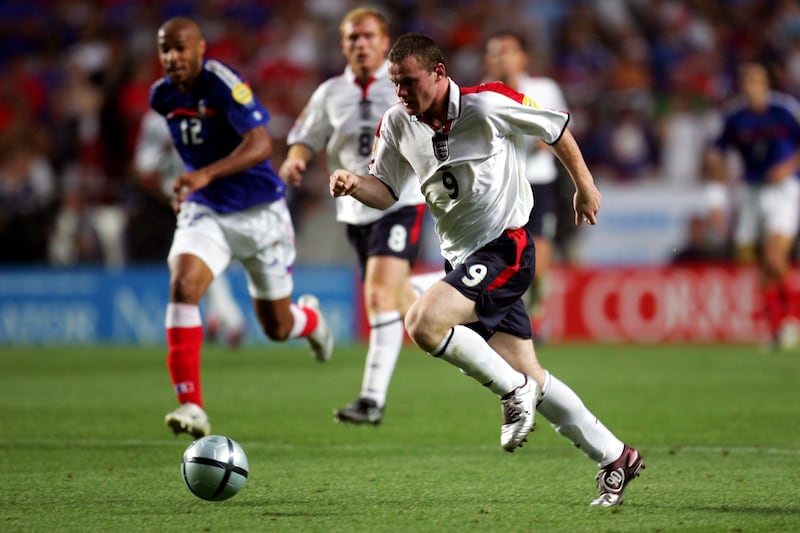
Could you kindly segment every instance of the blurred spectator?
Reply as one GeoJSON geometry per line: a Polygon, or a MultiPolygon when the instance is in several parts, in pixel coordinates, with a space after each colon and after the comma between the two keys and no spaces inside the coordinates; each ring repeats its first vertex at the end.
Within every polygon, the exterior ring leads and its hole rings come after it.
{"type": "MultiPolygon", "coordinates": [[[[146,242],[128,256],[120,236],[128,217],[138,215],[140,188],[131,167],[132,152],[148,84],[156,77],[152,70],[153,34],[159,23],[176,13],[194,16],[206,27],[209,48],[244,72],[273,116],[269,127],[278,153],[285,153],[285,136],[308,95],[319,83],[342,70],[336,22],[346,11],[360,4],[354,0],[274,2],[212,0],[201,3],[172,0],[166,2],[31,0],[24,2],[0,2],[0,136],[13,129],[44,132],[37,150],[53,171],[53,200],[61,206],[52,251],[59,263],[102,261],[116,264],[158,256],[159,243],[148,251],[146,242]]],[[[681,186],[695,186],[701,178],[698,146],[717,118],[712,112],[732,90],[736,63],[755,58],[776,65],[777,89],[800,96],[800,4],[797,0],[714,2],[679,0],[536,0],[465,0],[458,2],[410,0],[402,2],[379,1],[397,32],[420,31],[437,35],[457,79],[476,84],[480,77],[481,43],[499,28],[523,30],[543,53],[531,67],[560,83],[572,115],[570,124],[599,180],[662,180],[681,186]]],[[[304,188],[289,194],[300,240],[303,236],[303,217],[320,209],[324,200],[325,165],[315,165],[304,188]]],[[[47,226],[36,231],[47,235],[47,226]]]]}
{"type": "Polygon", "coordinates": [[[728,262],[732,260],[731,248],[725,240],[720,241],[714,231],[713,222],[706,213],[697,213],[690,216],[686,225],[685,245],[676,251],[672,260],[673,264],[705,263],[714,262],[728,262]]]}
{"type": "Polygon", "coordinates": [[[590,164],[598,176],[620,182],[636,181],[654,175],[657,161],[657,150],[654,133],[651,128],[652,122],[647,120],[647,111],[635,107],[635,103],[625,102],[604,119],[602,124],[595,128],[589,137],[594,145],[590,164]]]}
{"type": "Polygon", "coordinates": [[[55,181],[51,165],[38,145],[32,132],[24,130],[11,130],[4,133],[0,140],[0,261],[20,263],[25,262],[42,262],[46,260],[47,240],[47,232],[51,223],[51,214],[56,192],[55,181]]]}
{"type": "Polygon", "coordinates": [[[657,172],[666,183],[689,188],[700,180],[705,143],[713,131],[719,128],[719,114],[706,103],[681,93],[672,95],[666,98],[655,126],[660,150],[660,162],[657,172]]]}

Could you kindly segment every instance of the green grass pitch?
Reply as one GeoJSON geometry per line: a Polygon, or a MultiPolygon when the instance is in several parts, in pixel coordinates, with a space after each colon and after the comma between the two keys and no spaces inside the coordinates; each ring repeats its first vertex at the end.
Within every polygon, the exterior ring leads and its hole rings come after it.
{"type": "Polygon", "coordinates": [[[302,344],[268,345],[231,350],[208,345],[203,352],[203,378],[206,406],[215,432],[237,440],[247,453],[252,472],[242,492],[225,502],[207,502],[190,495],[180,476],[180,459],[190,437],[174,438],[163,425],[163,415],[175,406],[161,347],[0,348],[0,531],[121,531],[316,531],[320,532],[699,531],[800,531],[800,354],[768,354],[753,346],[679,345],[640,346],[548,345],[539,350],[540,359],[552,372],[575,389],[592,411],[623,440],[639,448],[648,466],[629,487],[624,506],[611,509],[590,508],[596,466],[539,418],[527,445],[511,455],[499,447],[499,399],[452,367],[409,346],[404,350],[394,376],[384,423],[377,428],[334,424],[331,410],[352,400],[360,389],[364,346],[339,346],[328,364],[315,363],[302,344]]]}

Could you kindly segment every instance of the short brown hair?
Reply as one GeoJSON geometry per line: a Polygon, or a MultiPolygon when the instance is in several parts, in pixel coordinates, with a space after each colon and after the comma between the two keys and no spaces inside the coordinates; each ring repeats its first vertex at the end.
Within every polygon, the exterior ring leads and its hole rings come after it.
{"type": "Polygon", "coordinates": [[[396,64],[411,56],[415,57],[420,67],[432,73],[438,63],[444,64],[444,58],[440,49],[436,44],[433,39],[426,35],[419,33],[408,33],[399,37],[389,52],[388,57],[389,62],[396,64]]]}
{"type": "Polygon", "coordinates": [[[389,25],[388,20],[384,14],[376,8],[368,7],[359,7],[348,12],[341,21],[339,28],[341,37],[344,37],[345,33],[345,26],[348,24],[357,24],[369,18],[374,18],[378,23],[380,29],[383,34],[389,36],[389,25]]]}

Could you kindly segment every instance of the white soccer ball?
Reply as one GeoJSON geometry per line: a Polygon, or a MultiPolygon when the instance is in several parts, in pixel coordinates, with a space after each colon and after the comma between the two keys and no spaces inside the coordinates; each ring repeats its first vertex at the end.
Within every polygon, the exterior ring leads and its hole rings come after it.
{"type": "Polygon", "coordinates": [[[181,469],[183,480],[190,491],[199,498],[212,501],[220,501],[230,498],[239,492],[245,484],[249,473],[249,464],[244,451],[238,443],[228,437],[219,435],[209,435],[194,441],[186,450],[183,455],[181,469]]]}

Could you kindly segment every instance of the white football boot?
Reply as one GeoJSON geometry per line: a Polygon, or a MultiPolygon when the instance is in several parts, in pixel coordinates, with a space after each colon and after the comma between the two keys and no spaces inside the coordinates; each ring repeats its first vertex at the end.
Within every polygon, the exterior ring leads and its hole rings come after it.
{"type": "Polygon", "coordinates": [[[539,386],[531,376],[525,376],[525,382],[501,398],[501,404],[503,416],[503,424],[501,428],[501,446],[507,451],[512,452],[526,442],[528,434],[533,430],[535,413],[535,407],[539,392],[539,386]]]}
{"type": "Polygon", "coordinates": [[[165,417],[165,424],[172,430],[175,435],[182,433],[187,433],[195,438],[199,438],[210,434],[211,428],[208,417],[203,408],[196,404],[191,402],[187,402],[182,404],[175,410],[169,413],[165,417]]]}
{"type": "Polygon", "coordinates": [[[332,333],[325,320],[320,308],[319,300],[314,295],[306,294],[298,298],[297,305],[301,307],[308,307],[316,311],[319,318],[316,328],[306,337],[312,350],[312,352],[317,361],[322,362],[326,362],[331,358],[334,344],[334,338],[332,333]]]}

